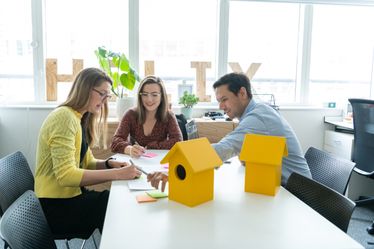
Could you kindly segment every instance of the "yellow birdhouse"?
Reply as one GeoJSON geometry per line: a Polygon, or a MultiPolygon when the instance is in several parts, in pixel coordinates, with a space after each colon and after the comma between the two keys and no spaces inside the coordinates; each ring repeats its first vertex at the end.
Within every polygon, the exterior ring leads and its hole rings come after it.
{"type": "Polygon", "coordinates": [[[191,207],[204,203],[213,199],[214,189],[214,168],[221,165],[222,161],[206,137],[179,142],[174,145],[165,157],[161,160],[161,164],[169,163],[169,199],[191,207]]]}
{"type": "Polygon", "coordinates": [[[288,156],[288,152],[285,137],[250,134],[246,134],[245,138],[243,142],[242,149],[239,157],[241,161],[245,161],[246,168],[245,173],[245,192],[250,192],[274,196],[277,192],[280,186],[281,181],[282,157],[288,156]]]}

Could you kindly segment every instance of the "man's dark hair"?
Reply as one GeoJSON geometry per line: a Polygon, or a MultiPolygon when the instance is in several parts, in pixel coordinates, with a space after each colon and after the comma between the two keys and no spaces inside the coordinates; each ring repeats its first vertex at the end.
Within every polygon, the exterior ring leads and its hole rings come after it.
{"type": "Polygon", "coordinates": [[[246,74],[233,72],[225,75],[220,78],[213,84],[213,88],[215,89],[223,85],[228,85],[228,90],[236,95],[237,95],[241,87],[245,87],[249,99],[252,99],[252,95],[250,81],[248,77],[245,75],[246,74]]]}

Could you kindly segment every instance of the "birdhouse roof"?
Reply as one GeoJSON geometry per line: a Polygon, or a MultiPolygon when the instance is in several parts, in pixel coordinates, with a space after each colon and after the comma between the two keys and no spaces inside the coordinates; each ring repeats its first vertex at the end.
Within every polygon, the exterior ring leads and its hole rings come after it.
{"type": "Polygon", "coordinates": [[[166,155],[161,161],[161,164],[168,163],[172,157],[176,155],[177,152],[183,154],[187,161],[190,165],[194,173],[200,172],[206,170],[214,168],[222,165],[222,161],[214,149],[209,142],[206,137],[190,140],[185,141],[177,142],[166,155]]]}
{"type": "Polygon", "coordinates": [[[240,160],[245,161],[256,163],[266,164],[273,165],[277,165],[281,164],[283,156],[288,156],[288,151],[285,137],[253,134],[246,134],[243,143],[240,155],[240,160]]]}

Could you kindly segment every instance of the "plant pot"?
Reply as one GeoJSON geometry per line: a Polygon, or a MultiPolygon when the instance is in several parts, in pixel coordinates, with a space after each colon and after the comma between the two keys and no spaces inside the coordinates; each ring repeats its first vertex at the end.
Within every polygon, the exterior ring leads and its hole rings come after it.
{"type": "Polygon", "coordinates": [[[135,99],[136,98],[127,96],[122,98],[117,98],[116,103],[116,108],[118,120],[121,120],[125,112],[129,109],[133,107],[134,107],[135,103],[135,99]]]}
{"type": "Polygon", "coordinates": [[[193,108],[186,107],[182,107],[181,109],[181,113],[187,118],[185,119],[190,119],[192,118],[192,114],[193,108]]]}

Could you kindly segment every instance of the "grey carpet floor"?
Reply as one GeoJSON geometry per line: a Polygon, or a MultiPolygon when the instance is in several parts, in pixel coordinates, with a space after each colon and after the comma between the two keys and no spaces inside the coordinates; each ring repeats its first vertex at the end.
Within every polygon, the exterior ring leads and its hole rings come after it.
{"type": "Polygon", "coordinates": [[[347,233],[358,242],[362,244],[365,248],[370,249],[374,249],[374,244],[370,244],[367,242],[371,242],[374,243],[374,235],[371,235],[367,233],[366,228],[370,225],[371,225],[374,220],[374,205],[363,207],[358,207],[356,206],[351,219],[348,229],[347,233]]]}

